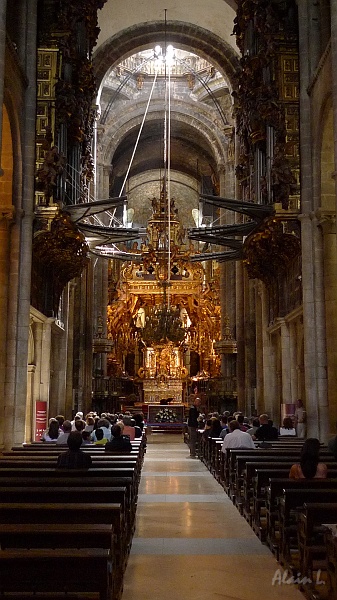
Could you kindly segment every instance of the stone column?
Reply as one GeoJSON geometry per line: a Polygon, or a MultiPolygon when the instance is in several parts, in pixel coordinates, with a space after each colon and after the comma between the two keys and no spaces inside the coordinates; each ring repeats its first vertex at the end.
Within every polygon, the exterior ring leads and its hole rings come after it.
{"type": "Polygon", "coordinates": [[[289,342],[290,346],[289,350],[290,358],[290,394],[289,398],[283,398],[283,402],[295,404],[296,400],[301,397],[298,394],[298,367],[297,344],[298,343],[297,336],[299,332],[296,326],[297,322],[291,321],[288,326],[289,328],[289,342]]]}
{"type": "Polygon", "coordinates": [[[48,417],[53,416],[49,414],[49,409],[51,377],[51,351],[52,329],[52,324],[56,320],[53,318],[47,318],[44,322],[42,326],[41,349],[41,366],[39,388],[39,399],[47,402],[47,407],[48,417]]]}
{"type": "Polygon", "coordinates": [[[51,374],[50,397],[49,404],[51,416],[65,413],[66,384],[67,370],[68,335],[68,287],[66,287],[63,293],[63,307],[64,323],[58,324],[56,321],[52,327],[51,352],[51,374]]]}
{"type": "Polygon", "coordinates": [[[68,319],[67,342],[67,353],[66,376],[65,403],[64,408],[64,412],[67,419],[72,419],[73,403],[73,396],[74,392],[73,388],[74,384],[73,377],[74,379],[74,366],[73,368],[74,360],[74,308],[76,283],[72,280],[68,285],[68,319]]]}
{"type": "MultiPolygon", "coordinates": [[[[331,20],[331,51],[332,85],[333,113],[334,115],[334,155],[335,177],[337,173],[337,4],[334,0],[330,2],[331,20]]],[[[336,196],[336,213],[337,211],[337,185],[335,186],[336,196]]]]}
{"type": "MultiPolygon", "coordinates": [[[[335,374],[337,370],[337,350],[335,341],[337,337],[337,312],[336,308],[337,288],[337,279],[336,275],[337,269],[336,236],[336,219],[335,214],[327,211],[320,211],[319,219],[320,229],[323,234],[324,274],[324,280],[322,284],[324,291],[324,295],[326,322],[328,326],[325,331],[326,335],[327,369],[327,405],[325,409],[319,402],[319,408],[320,412],[328,411],[329,423],[325,423],[328,428],[324,433],[326,434],[335,430],[337,409],[337,391],[335,383],[335,374]]],[[[324,434],[320,430],[320,435],[324,434]]]]}
{"type": "Polygon", "coordinates": [[[265,412],[274,419],[276,410],[275,403],[278,407],[277,367],[275,347],[273,340],[268,328],[269,324],[268,301],[268,293],[261,281],[261,296],[262,308],[261,312],[262,322],[263,348],[263,387],[262,396],[257,395],[257,406],[258,414],[265,412]]]}
{"type": "Polygon", "coordinates": [[[100,186],[100,190],[103,199],[108,199],[110,196],[110,181],[111,165],[103,165],[102,167],[103,175],[103,179],[100,186]]]}
{"type": "Polygon", "coordinates": [[[23,214],[21,230],[21,245],[19,275],[20,279],[19,284],[17,325],[17,339],[15,363],[16,367],[15,382],[15,408],[14,431],[11,438],[11,443],[22,443],[25,433],[25,415],[27,388],[28,346],[30,303],[32,242],[32,228],[34,204],[35,145],[36,99],[36,46],[37,24],[37,5],[36,0],[27,0],[26,55],[29,59],[26,65],[26,75],[28,82],[25,98],[25,113],[23,117],[22,127],[24,173],[22,204],[23,214]]]}
{"type": "MultiPolygon", "coordinates": [[[[256,334],[256,399],[259,399],[259,405],[264,397],[264,364],[263,360],[264,336],[263,334],[264,330],[263,307],[263,285],[261,281],[258,281],[255,286],[255,296],[256,318],[255,328],[256,334]]],[[[251,414],[251,409],[248,413],[251,414]]]]}
{"type": "Polygon", "coordinates": [[[5,62],[6,33],[6,18],[7,0],[1,0],[0,3],[0,75],[1,73],[0,80],[0,178],[3,174],[2,163],[1,164],[2,136],[3,109],[4,91],[4,84],[5,62]]]}
{"type": "MultiPolygon", "coordinates": [[[[326,442],[328,438],[329,430],[328,398],[327,393],[327,366],[326,329],[325,300],[324,273],[323,238],[321,229],[318,226],[318,221],[317,216],[312,216],[313,230],[315,272],[314,287],[315,307],[316,341],[316,388],[317,392],[316,401],[318,405],[317,436],[320,440],[326,442]]],[[[309,421],[308,423],[308,436],[312,436],[312,429],[309,429],[309,421]]]]}
{"type": "Polygon", "coordinates": [[[245,407],[245,375],[246,371],[245,366],[245,325],[244,302],[245,291],[244,284],[245,273],[242,261],[238,261],[235,266],[236,268],[236,285],[235,289],[236,299],[236,330],[237,352],[237,387],[238,407],[245,407]]]}
{"type": "Polygon", "coordinates": [[[1,408],[0,419],[0,447],[3,444],[7,421],[13,418],[13,412],[12,407],[7,405],[5,393],[6,366],[8,354],[7,341],[7,330],[8,324],[7,320],[8,314],[8,304],[9,296],[8,292],[9,282],[10,234],[10,228],[13,218],[14,211],[13,207],[5,208],[0,208],[0,315],[2,315],[0,322],[0,354],[1,358],[0,363],[0,404],[1,408]]]}
{"type": "Polygon", "coordinates": [[[93,263],[91,259],[86,270],[82,272],[81,279],[81,300],[80,304],[81,308],[80,323],[80,337],[79,360],[79,374],[78,397],[78,409],[85,414],[91,409],[92,377],[93,354],[92,350],[93,334],[93,263]]]}
{"type": "Polygon", "coordinates": [[[34,364],[29,364],[28,367],[27,397],[26,400],[26,412],[25,433],[24,442],[30,443],[33,439],[33,427],[34,409],[33,411],[34,403],[33,396],[34,384],[34,380],[36,368],[34,364]]]}
{"type": "Polygon", "coordinates": [[[308,421],[307,434],[311,436],[317,436],[318,411],[317,400],[316,371],[317,357],[316,346],[315,297],[314,282],[315,276],[314,267],[315,263],[313,253],[313,226],[311,218],[313,207],[313,185],[312,176],[313,172],[312,153],[311,111],[310,100],[307,90],[310,82],[310,64],[311,60],[310,39],[310,16],[307,2],[303,1],[298,3],[299,33],[299,69],[301,74],[300,81],[300,129],[301,183],[301,209],[302,213],[299,218],[301,222],[302,270],[303,304],[304,348],[305,381],[306,398],[301,398],[306,407],[308,421]]]}
{"type": "Polygon", "coordinates": [[[281,403],[284,404],[289,403],[289,399],[291,398],[291,366],[290,343],[290,336],[288,326],[284,319],[278,319],[278,323],[280,324],[281,336],[281,352],[282,384],[281,403]]]}

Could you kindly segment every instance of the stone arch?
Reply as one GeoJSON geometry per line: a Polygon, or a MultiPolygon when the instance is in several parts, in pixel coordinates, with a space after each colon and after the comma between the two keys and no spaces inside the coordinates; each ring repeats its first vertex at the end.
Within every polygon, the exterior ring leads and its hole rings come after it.
{"type": "Polygon", "coordinates": [[[233,87],[235,73],[239,65],[238,56],[229,44],[211,32],[196,25],[190,23],[175,21],[168,22],[166,26],[162,20],[137,24],[124,30],[113,36],[99,47],[94,55],[94,67],[99,86],[100,85],[108,69],[127,56],[147,48],[168,36],[172,45],[178,45],[182,50],[192,51],[211,62],[218,70],[228,78],[229,84],[233,87]]]}
{"type": "MultiPolygon", "coordinates": [[[[200,130],[211,152],[217,165],[225,161],[225,152],[226,136],[222,133],[222,139],[208,116],[199,114],[193,117],[194,123],[191,124],[191,117],[187,112],[186,107],[176,107],[173,102],[172,113],[172,120],[177,119],[199,129],[200,130]]],[[[143,113],[138,104],[132,114],[123,115],[122,119],[114,121],[111,128],[105,130],[104,136],[109,142],[106,146],[102,148],[102,159],[105,164],[110,164],[115,151],[123,139],[131,129],[140,125],[143,115],[143,113]]],[[[153,109],[149,113],[147,117],[148,122],[159,119],[162,120],[162,107],[159,107],[154,104],[153,109]]]]}

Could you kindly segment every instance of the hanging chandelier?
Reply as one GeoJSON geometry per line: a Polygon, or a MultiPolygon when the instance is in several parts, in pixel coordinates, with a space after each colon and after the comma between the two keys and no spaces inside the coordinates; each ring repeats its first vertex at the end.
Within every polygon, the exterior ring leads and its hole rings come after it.
{"type": "Polygon", "coordinates": [[[141,337],[143,341],[147,346],[151,346],[170,343],[179,344],[184,341],[186,333],[180,315],[179,308],[165,305],[163,305],[151,307],[145,319],[145,325],[141,332],[141,337]]]}

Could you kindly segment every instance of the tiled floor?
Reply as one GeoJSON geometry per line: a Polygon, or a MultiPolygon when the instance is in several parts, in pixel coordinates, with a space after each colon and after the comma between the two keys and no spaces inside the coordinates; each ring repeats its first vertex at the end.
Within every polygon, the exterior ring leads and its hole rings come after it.
{"type": "Polygon", "coordinates": [[[178,435],[158,434],[150,437],[141,478],[136,530],[124,581],[123,600],[248,600],[258,598],[265,600],[304,600],[303,596],[292,583],[280,583],[283,574],[278,563],[266,547],[261,544],[247,523],[239,514],[220,486],[199,460],[186,460],[189,450],[178,435]]]}

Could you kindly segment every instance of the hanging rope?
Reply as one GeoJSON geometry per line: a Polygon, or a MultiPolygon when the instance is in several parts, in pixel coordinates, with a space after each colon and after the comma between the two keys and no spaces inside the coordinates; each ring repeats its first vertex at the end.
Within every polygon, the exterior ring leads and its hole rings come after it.
{"type": "Polygon", "coordinates": [[[146,108],[141,125],[139,131],[131,158],[125,177],[119,196],[120,197],[122,196],[123,192],[133,161],[138,145],[139,141],[145,121],[148,111],[157,78],[158,70],[156,70],[156,71],[149,98],[147,104],[146,108]]]}

